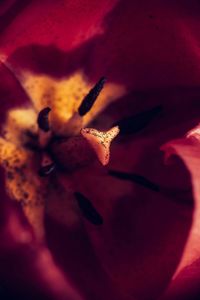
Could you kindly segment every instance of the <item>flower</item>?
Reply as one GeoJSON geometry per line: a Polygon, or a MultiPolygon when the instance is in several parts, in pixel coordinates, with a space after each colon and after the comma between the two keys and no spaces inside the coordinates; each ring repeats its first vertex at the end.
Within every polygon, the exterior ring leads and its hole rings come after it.
{"type": "MultiPolygon", "coordinates": [[[[50,117],[57,131],[63,133],[68,129],[64,121],[72,117],[71,112],[78,109],[71,99],[81,98],[103,74],[108,78],[107,89],[85,118],[87,124],[93,118],[93,127],[104,130],[118,124],[122,133],[113,145],[110,163],[107,168],[88,166],[87,172],[83,167],[66,177],[73,177],[77,196],[85,195],[103,218],[104,224],[96,227],[83,218],[66,199],[71,199],[65,173],[59,175],[59,182],[51,181],[54,186],[46,196],[45,227],[45,241],[37,237],[35,229],[39,225],[40,211],[35,215],[33,207],[28,206],[27,216],[32,217],[33,223],[29,223],[21,207],[6,194],[3,176],[1,189],[2,197],[1,247],[0,256],[3,263],[0,278],[5,291],[12,286],[13,293],[25,298],[60,299],[158,299],[163,296],[167,299],[189,299],[200,294],[196,285],[199,273],[194,271],[198,263],[198,224],[195,215],[198,210],[192,203],[197,201],[198,175],[195,165],[198,160],[198,144],[184,135],[199,122],[199,89],[198,14],[199,4],[194,1],[178,1],[163,3],[156,1],[125,1],[60,1],[54,2],[47,0],[42,2],[13,0],[2,4],[0,12],[2,16],[0,27],[1,33],[1,80],[0,90],[2,102],[0,119],[3,130],[9,127],[10,139],[21,142],[20,130],[24,125],[37,126],[36,115],[30,107],[30,99],[38,111],[48,106],[52,109],[50,117]],[[165,166],[163,153],[160,148],[168,153],[171,148],[182,160],[172,156],[172,163],[165,166]]],[[[38,174],[35,162],[29,170],[30,178],[38,183],[38,195],[42,194],[48,178],[31,177],[38,174]]],[[[73,130],[77,129],[77,119],[72,119],[73,130]]]]}

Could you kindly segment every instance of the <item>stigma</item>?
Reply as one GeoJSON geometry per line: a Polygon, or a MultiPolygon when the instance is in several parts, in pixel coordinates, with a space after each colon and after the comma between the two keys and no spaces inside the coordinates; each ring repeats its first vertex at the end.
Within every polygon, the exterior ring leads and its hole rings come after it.
{"type": "Polygon", "coordinates": [[[81,130],[82,135],[88,142],[94,150],[99,160],[103,166],[107,165],[109,163],[110,153],[110,146],[113,139],[118,135],[120,130],[118,126],[116,126],[105,132],[99,131],[95,129],[91,128],[86,128],[81,130]]]}

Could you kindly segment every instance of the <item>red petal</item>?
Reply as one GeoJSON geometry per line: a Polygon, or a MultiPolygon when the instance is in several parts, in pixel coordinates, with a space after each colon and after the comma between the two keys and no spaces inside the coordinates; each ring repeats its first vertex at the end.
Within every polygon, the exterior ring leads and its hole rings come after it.
{"type": "Polygon", "coordinates": [[[188,3],[181,1],[159,3],[155,1],[139,3],[132,1],[121,1],[113,8],[115,1],[93,1],[89,0],[52,2],[46,0],[41,3],[33,1],[16,17],[5,31],[1,38],[2,51],[10,56],[9,61],[18,66],[22,66],[35,71],[62,76],[77,68],[82,68],[95,80],[104,73],[110,80],[123,83],[130,88],[142,89],[184,85],[189,86],[199,85],[200,74],[198,45],[200,24],[197,12],[200,5],[194,1],[188,3]],[[99,28],[102,34],[98,36],[99,28]],[[75,53],[68,52],[76,49],[75,53]]]}
{"type": "Polygon", "coordinates": [[[118,5],[106,19],[106,30],[104,35],[96,42],[90,55],[91,59],[88,70],[95,74],[105,74],[109,79],[124,83],[130,87],[136,89],[164,87],[182,85],[195,85],[199,84],[200,73],[199,62],[199,54],[198,47],[200,22],[199,17],[196,13],[199,9],[199,3],[192,1],[189,3],[185,1],[167,1],[163,2],[146,0],[142,2],[134,1],[120,1],[118,5]]]}
{"type": "Polygon", "coordinates": [[[1,45],[3,45],[4,52],[11,53],[19,47],[33,44],[44,45],[54,45],[60,49],[68,50],[84,41],[101,32],[102,19],[105,15],[113,6],[116,2],[116,0],[108,1],[104,0],[100,1],[83,0],[79,1],[53,1],[46,0],[42,1],[16,1],[15,10],[12,6],[4,18],[4,24],[2,20],[2,27],[4,27],[4,31],[1,37],[1,45]]]}
{"type": "Polygon", "coordinates": [[[166,299],[198,299],[200,296],[200,291],[199,286],[197,283],[199,280],[199,273],[198,269],[200,253],[199,247],[200,245],[199,223],[200,217],[200,207],[199,203],[200,186],[199,182],[200,174],[199,170],[200,156],[200,147],[199,138],[191,137],[195,135],[194,134],[189,138],[185,139],[175,140],[165,145],[163,148],[166,152],[167,156],[171,156],[171,154],[175,154],[180,156],[183,161],[191,174],[192,180],[194,200],[195,200],[195,209],[193,218],[192,225],[185,247],[183,255],[174,279],[168,289],[166,295],[166,299]]]}

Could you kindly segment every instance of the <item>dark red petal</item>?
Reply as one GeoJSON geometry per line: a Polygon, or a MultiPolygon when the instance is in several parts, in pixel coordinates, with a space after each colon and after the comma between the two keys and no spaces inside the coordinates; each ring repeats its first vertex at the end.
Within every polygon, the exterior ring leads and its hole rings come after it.
{"type": "Polygon", "coordinates": [[[176,299],[183,300],[187,300],[191,299],[198,300],[200,297],[200,288],[199,284],[200,272],[200,258],[180,272],[178,276],[177,276],[175,280],[173,280],[164,296],[159,300],[178,300],[176,299]]]}
{"type": "Polygon", "coordinates": [[[200,5],[194,0],[189,3],[177,1],[171,2],[145,1],[141,3],[133,1],[120,1],[114,8],[114,2],[81,0],[75,3],[71,1],[65,2],[51,2],[47,0],[41,3],[31,2],[13,22],[1,37],[2,52],[8,54],[11,62],[19,67],[24,65],[28,68],[58,76],[62,76],[75,68],[81,68],[95,81],[104,74],[112,81],[123,83],[131,89],[140,90],[140,89],[184,86],[198,86],[200,75],[198,45],[200,24],[197,12],[200,5]],[[69,51],[75,50],[76,59],[69,51]]]}
{"type": "Polygon", "coordinates": [[[199,57],[198,44],[200,32],[200,24],[198,12],[200,4],[194,0],[189,2],[183,1],[167,1],[163,2],[146,0],[141,2],[137,1],[119,1],[119,3],[106,19],[106,33],[98,38],[89,56],[90,60],[88,71],[94,76],[105,74],[110,80],[123,83],[131,88],[138,90],[142,89],[186,85],[199,85],[200,80],[199,57]]]}
{"type": "Polygon", "coordinates": [[[0,2],[0,17],[1,15],[0,24],[0,33],[6,29],[13,21],[23,10],[32,0],[5,0],[0,2]]]}
{"type": "MultiPolygon", "coordinates": [[[[46,45],[54,45],[60,49],[69,50],[97,34],[101,33],[102,27],[102,19],[108,11],[110,11],[116,2],[116,0],[106,1],[107,0],[99,1],[84,0],[78,1],[55,1],[45,0],[43,1],[29,1],[27,5],[17,14],[12,18],[12,22],[5,21],[7,26],[4,26],[4,31],[1,36],[0,41],[5,53],[5,52],[10,54],[18,48],[27,45],[36,44],[45,46],[46,45]]],[[[19,6],[21,2],[25,3],[25,1],[17,1],[19,6]]],[[[6,19],[10,19],[8,15],[6,19]]]]}

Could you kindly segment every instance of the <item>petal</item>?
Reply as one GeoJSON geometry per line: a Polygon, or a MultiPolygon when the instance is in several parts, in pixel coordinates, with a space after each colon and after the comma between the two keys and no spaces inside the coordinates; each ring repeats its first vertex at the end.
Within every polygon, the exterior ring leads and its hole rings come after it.
{"type": "Polygon", "coordinates": [[[163,146],[163,149],[170,161],[170,156],[174,154],[180,156],[189,171],[191,175],[192,180],[193,192],[195,203],[195,209],[192,224],[182,258],[177,269],[173,280],[166,293],[166,299],[178,299],[187,299],[199,296],[200,295],[200,291],[198,287],[197,282],[199,278],[198,267],[200,254],[199,247],[199,240],[200,236],[199,229],[200,224],[199,223],[200,208],[199,203],[199,178],[200,174],[199,169],[199,161],[200,157],[199,155],[200,147],[199,138],[198,134],[199,126],[191,131],[188,138],[177,140],[172,141],[163,146]]]}
{"type": "Polygon", "coordinates": [[[164,295],[161,299],[164,300],[174,300],[178,299],[182,300],[195,299],[199,299],[200,294],[199,281],[200,274],[199,273],[199,259],[198,259],[190,265],[183,269],[178,275],[171,283],[169,287],[164,295]]]}
{"type": "Polygon", "coordinates": [[[3,25],[4,31],[0,38],[3,52],[6,53],[11,53],[19,47],[32,44],[47,45],[55,45],[61,49],[68,50],[95,35],[101,33],[102,29],[102,19],[109,10],[111,10],[116,1],[96,1],[84,0],[73,2],[75,1],[60,1],[54,2],[47,0],[42,2],[34,1],[16,1],[17,10],[13,12],[14,8],[10,7],[10,17],[8,12],[3,25]],[[9,18],[12,18],[12,22],[9,22],[9,18]]]}
{"type": "Polygon", "coordinates": [[[44,244],[39,244],[35,238],[33,233],[29,225],[25,219],[20,208],[10,199],[6,193],[4,183],[4,175],[1,168],[0,172],[1,178],[1,203],[0,201],[1,209],[0,238],[0,257],[1,265],[0,280],[6,290],[11,291],[13,297],[16,297],[22,299],[66,299],[76,300],[81,298],[68,280],[57,266],[53,259],[51,254],[44,244]]]}
{"type": "Polygon", "coordinates": [[[28,97],[22,88],[15,75],[6,65],[1,62],[0,63],[0,75],[1,79],[0,86],[0,93],[1,97],[0,106],[1,104],[0,111],[0,120],[1,126],[3,121],[5,121],[6,115],[8,110],[12,108],[17,107],[24,105],[28,105],[29,101],[28,97]]]}
{"type": "Polygon", "coordinates": [[[160,3],[153,1],[150,6],[148,0],[143,4],[119,1],[115,7],[112,2],[100,1],[79,1],[75,3],[71,1],[64,3],[51,3],[47,0],[42,3],[31,3],[10,26],[2,37],[3,53],[9,55],[9,61],[18,66],[41,73],[51,74],[58,77],[68,73],[76,68],[83,68],[94,82],[103,75],[107,76],[110,80],[127,85],[130,89],[134,88],[138,90],[157,87],[173,87],[183,85],[194,86],[199,84],[199,54],[198,50],[199,30],[199,19],[196,13],[200,6],[194,0],[189,3],[179,1],[160,3]],[[100,35],[96,36],[99,31],[95,29],[103,22],[103,28],[100,35]]]}
{"type": "MultiPolygon", "coordinates": [[[[117,151],[113,161],[113,167],[124,168],[124,171],[137,171],[163,184],[167,182],[170,186],[175,183],[179,188],[183,185],[188,184],[188,174],[184,175],[186,169],[178,164],[176,171],[180,173],[180,183],[174,182],[174,169],[167,171],[161,163],[162,159],[157,149],[160,144],[174,136],[184,133],[187,127],[191,128],[191,116],[187,115],[188,104],[182,110],[182,103],[180,99],[184,98],[186,104],[191,103],[191,93],[197,100],[199,93],[199,89],[193,86],[199,84],[199,56],[198,49],[199,19],[197,14],[198,4],[175,1],[164,4],[152,3],[146,6],[142,4],[120,1],[114,12],[112,12],[106,22],[108,30],[98,39],[94,41],[83,55],[81,50],[85,49],[85,45],[80,50],[82,57],[87,56],[87,60],[79,59],[78,66],[82,65],[85,71],[91,78],[95,78],[103,73],[109,76],[115,82],[125,83],[131,89],[143,89],[134,99],[134,109],[140,111],[140,108],[155,101],[162,102],[166,105],[166,110],[174,116],[158,128],[150,127],[160,134],[158,140],[154,137],[148,139],[148,129],[142,140],[139,135],[141,146],[136,140],[132,145],[126,144],[127,151],[117,151]],[[179,85],[187,85],[189,89],[179,88],[163,89],[163,87],[173,87],[179,85]],[[153,92],[146,89],[150,87],[156,88],[156,101],[153,97],[153,92]],[[177,129],[176,120],[184,123],[177,129]],[[169,129],[163,138],[163,131],[168,125],[169,129]],[[179,107],[181,102],[181,112],[172,113],[179,107]],[[142,104],[137,104],[142,98],[142,104]],[[160,86],[161,92],[157,91],[160,86]]],[[[177,204],[176,195],[174,203],[168,203],[169,197],[151,194],[129,183],[124,189],[124,182],[119,193],[114,179],[105,180],[104,175],[99,179],[91,176],[88,171],[88,178],[83,180],[85,187],[79,187],[95,201],[95,205],[105,217],[108,228],[97,234],[96,230],[86,227],[98,258],[97,266],[94,262],[88,272],[91,283],[95,282],[92,276],[93,270],[103,265],[99,282],[108,274],[120,289],[131,297],[135,294],[142,298],[152,295],[156,296],[166,287],[180,260],[191,224],[192,214],[192,207],[188,209],[177,204]],[[160,270],[161,264],[165,270],[161,277],[160,270]],[[137,199],[143,203],[138,204],[137,199]]],[[[89,261],[91,243],[86,240],[86,235],[81,230],[73,236],[54,222],[48,237],[54,254],[64,267],[66,272],[75,272],[70,257],[75,257],[75,262],[89,261]],[[80,260],[75,251],[77,244],[86,250],[80,260]],[[59,256],[70,245],[68,263],[64,264],[66,252],[62,254],[63,260],[59,256]],[[69,239],[63,240],[63,236],[66,232],[69,239]],[[55,231],[54,237],[50,237],[54,227],[55,231]],[[74,241],[74,236],[77,237],[78,242],[74,241]],[[52,242],[55,238],[57,245],[52,242]],[[61,236],[56,234],[60,230],[61,236]]],[[[29,46],[20,42],[19,56],[15,54],[8,60],[16,63],[16,57],[27,57],[31,57],[31,64],[25,67],[33,70],[32,62],[34,57],[34,71],[39,72],[35,66],[47,56],[46,62],[52,61],[56,62],[59,56],[66,58],[60,50],[66,47],[65,43],[69,42],[69,48],[75,46],[85,40],[85,36],[77,43],[73,43],[69,33],[67,41],[62,42],[58,39],[60,48],[51,47],[46,39],[42,40],[42,46],[34,45],[29,46]],[[46,49],[51,54],[46,56],[46,49]]],[[[12,39],[4,34],[2,41],[7,47],[5,52],[10,51],[12,39]]],[[[39,68],[40,73],[45,65],[45,73],[52,74],[55,63],[47,69],[46,64],[39,68]]],[[[79,278],[74,274],[74,281],[81,283],[87,263],[83,268],[79,278]]],[[[94,284],[91,298],[94,298],[95,288],[99,291],[100,298],[104,297],[99,287],[94,284]]],[[[89,295],[89,282],[84,281],[82,289],[89,295]]],[[[56,76],[63,74],[63,69],[56,68],[56,76]]],[[[20,35],[14,30],[14,41],[20,35]]],[[[109,122],[113,121],[109,114],[109,122]]],[[[193,116],[198,113],[194,111],[193,116]]]]}
{"type": "Polygon", "coordinates": [[[131,88],[142,89],[183,85],[199,85],[199,53],[198,49],[199,33],[199,18],[196,12],[199,8],[199,3],[191,0],[189,4],[184,1],[173,1],[168,2],[148,1],[139,2],[131,1],[119,1],[119,3],[106,19],[106,30],[104,35],[100,36],[99,40],[95,42],[90,55],[90,61],[88,70],[92,75],[102,73],[116,82],[124,83],[131,88]]]}
{"type": "Polygon", "coordinates": [[[84,298],[85,299],[93,299],[102,300],[100,299],[124,300],[121,294],[116,291],[116,287],[108,275],[103,268],[94,250],[83,223],[81,213],[75,198],[73,195],[72,185],[70,184],[71,176],[66,176],[66,174],[60,174],[53,178],[49,185],[48,192],[48,200],[46,210],[45,223],[46,227],[46,237],[49,248],[57,264],[64,272],[84,298]]]}

